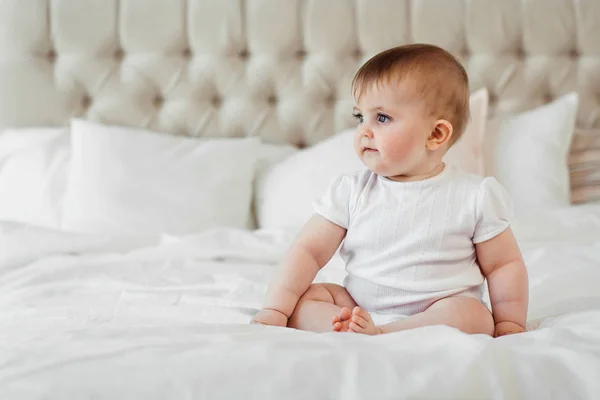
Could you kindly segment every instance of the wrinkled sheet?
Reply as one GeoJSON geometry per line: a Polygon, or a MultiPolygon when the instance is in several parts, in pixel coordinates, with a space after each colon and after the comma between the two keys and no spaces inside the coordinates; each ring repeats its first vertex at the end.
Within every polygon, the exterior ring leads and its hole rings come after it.
{"type": "MultiPolygon", "coordinates": [[[[293,232],[218,229],[187,237],[103,237],[53,231],[11,223],[0,223],[0,399],[186,399],[326,399],[331,398],[532,399],[600,399],[600,205],[575,207],[536,214],[515,221],[513,228],[525,256],[530,278],[529,332],[497,339],[481,335],[469,336],[447,327],[436,326],[374,337],[345,333],[320,334],[247,324],[260,305],[270,275],[293,238],[293,232]]],[[[341,282],[344,275],[342,262],[337,256],[319,273],[317,281],[341,282]]]]}

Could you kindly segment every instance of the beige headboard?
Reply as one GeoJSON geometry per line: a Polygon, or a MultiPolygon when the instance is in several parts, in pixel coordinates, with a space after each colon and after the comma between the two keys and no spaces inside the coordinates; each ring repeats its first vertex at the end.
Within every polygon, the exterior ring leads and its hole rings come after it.
{"type": "Polygon", "coordinates": [[[513,113],[548,101],[574,89],[582,95],[578,126],[600,128],[600,0],[1,0],[0,7],[0,126],[39,126],[66,125],[71,117],[78,116],[113,124],[145,127],[164,132],[202,136],[260,136],[268,141],[310,145],[352,124],[350,82],[360,63],[378,51],[404,42],[426,42],[441,45],[460,57],[469,72],[472,90],[485,86],[491,91],[492,113],[513,113]]]}

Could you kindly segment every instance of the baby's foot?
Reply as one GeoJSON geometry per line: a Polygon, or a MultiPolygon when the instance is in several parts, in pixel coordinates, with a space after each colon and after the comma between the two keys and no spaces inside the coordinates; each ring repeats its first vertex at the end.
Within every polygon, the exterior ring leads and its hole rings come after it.
{"type": "Polygon", "coordinates": [[[381,333],[380,329],[375,325],[369,313],[365,310],[359,307],[355,307],[352,311],[351,321],[349,325],[349,331],[352,332],[370,335],[375,335],[381,333]]]}
{"type": "Polygon", "coordinates": [[[338,332],[345,332],[349,331],[349,327],[351,315],[350,308],[344,307],[340,310],[340,314],[338,316],[334,316],[332,322],[332,330],[338,332]]]}

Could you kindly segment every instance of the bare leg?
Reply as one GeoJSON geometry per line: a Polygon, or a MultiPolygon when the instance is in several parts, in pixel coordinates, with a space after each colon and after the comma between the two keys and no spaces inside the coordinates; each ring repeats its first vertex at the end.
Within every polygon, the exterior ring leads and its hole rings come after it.
{"type": "Polygon", "coordinates": [[[377,327],[376,328],[369,313],[360,307],[354,308],[349,329],[354,332],[367,334],[388,333],[435,325],[444,325],[456,328],[467,334],[485,334],[493,336],[494,330],[494,321],[492,315],[485,305],[478,300],[473,298],[456,296],[443,299],[436,302],[425,311],[391,323],[377,327]]]}
{"type": "Polygon", "coordinates": [[[312,284],[299,301],[295,309],[288,322],[288,327],[315,332],[330,332],[333,330],[332,325],[336,323],[349,325],[350,311],[342,313],[342,308],[352,309],[357,305],[344,287],[333,284],[325,283],[323,284],[312,284]]]}

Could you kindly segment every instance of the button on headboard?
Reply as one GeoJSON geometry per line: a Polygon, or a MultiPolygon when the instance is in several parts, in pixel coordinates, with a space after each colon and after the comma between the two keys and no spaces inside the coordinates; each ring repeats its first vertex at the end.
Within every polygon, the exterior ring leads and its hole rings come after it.
{"type": "Polygon", "coordinates": [[[37,126],[64,125],[75,115],[112,124],[139,126],[170,133],[212,137],[256,135],[273,142],[309,145],[352,125],[350,82],[360,63],[384,48],[411,42],[426,42],[441,45],[460,57],[468,70],[473,90],[486,85],[491,94],[492,114],[514,113],[546,102],[575,89],[581,94],[581,109],[577,124],[584,128],[600,128],[600,0],[146,0],[3,0],[0,4],[0,126],[37,126]]]}

